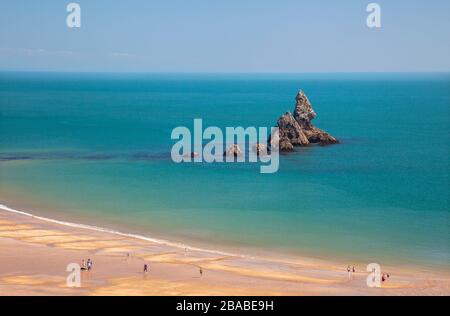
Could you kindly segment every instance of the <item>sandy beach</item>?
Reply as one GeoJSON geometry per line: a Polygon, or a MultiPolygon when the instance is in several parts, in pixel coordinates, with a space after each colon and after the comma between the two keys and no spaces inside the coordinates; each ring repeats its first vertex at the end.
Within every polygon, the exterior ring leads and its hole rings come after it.
{"type": "Polygon", "coordinates": [[[368,273],[363,265],[355,265],[356,271],[350,279],[344,264],[305,258],[287,259],[258,258],[191,248],[185,249],[181,246],[140,239],[126,234],[95,230],[89,227],[70,227],[71,223],[50,222],[34,216],[13,213],[0,208],[0,295],[413,295],[450,295],[450,279],[447,272],[425,271],[400,267],[384,267],[391,276],[380,288],[370,288],[365,284],[368,273]],[[68,287],[66,283],[68,263],[80,263],[90,258],[93,262],[92,271],[81,271],[81,287],[68,287]],[[145,262],[149,267],[149,272],[144,274],[143,269],[145,262]],[[204,273],[200,277],[200,267],[204,273]]]}

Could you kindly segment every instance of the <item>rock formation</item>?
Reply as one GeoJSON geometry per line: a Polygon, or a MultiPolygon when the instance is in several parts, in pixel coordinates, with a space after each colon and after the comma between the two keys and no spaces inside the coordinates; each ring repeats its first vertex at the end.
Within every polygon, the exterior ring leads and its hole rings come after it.
{"type": "Polygon", "coordinates": [[[228,147],[228,148],[223,154],[223,156],[232,156],[236,157],[242,155],[242,151],[238,145],[237,144],[233,144],[228,147]]]}
{"type": "Polygon", "coordinates": [[[279,134],[280,140],[289,140],[292,145],[297,146],[304,146],[309,144],[308,139],[302,130],[301,126],[299,124],[290,112],[286,112],[286,113],[278,119],[277,125],[279,128],[279,134]]]}
{"type": "Polygon", "coordinates": [[[293,151],[294,146],[305,146],[311,144],[329,145],[340,143],[337,139],[324,131],[312,125],[311,121],[317,116],[304,92],[300,91],[296,97],[296,104],[293,116],[289,111],[280,117],[277,123],[279,130],[278,140],[274,134],[269,141],[272,146],[276,146],[276,142],[278,142],[280,151],[293,151]]]}
{"type": "Polygon", "coordinates": [[[254,144],[252,148],[253,148],[253,150],[257,155],[258,156],[264,156],[268,155],[268,148],[266,144],[256,143],[258,144],[254,144]]]}
{"type": "Polygon", "coordinates": [[[312,125],[311,121],[317,116],[312,107],[307,97],[303,91],[301,91],[297,94],[296,101],[296,105],[294,115],[294,117],[299,124],[305,134],[307,138],[310,143],[317,143],[321,145],[325,145],[336,144],[340,142],[335,138],[326,132],[312,125]]]}

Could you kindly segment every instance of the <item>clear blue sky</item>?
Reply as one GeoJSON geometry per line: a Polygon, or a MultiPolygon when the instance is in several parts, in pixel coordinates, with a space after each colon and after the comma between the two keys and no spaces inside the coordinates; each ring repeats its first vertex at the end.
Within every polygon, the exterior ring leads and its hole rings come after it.
{"type": "Polygon", "coordinates": [[[195,72],[313,72],[406,71],[450,71],[450,0],[225,0],[67,0],[2,0],[0,4],[0,70],[93,71],[195,72]],[[82,11],[82,28],[70,30],[66,25],[66,5],[72,1],[80,4],[82,11]],[[371,2],[380,3],[382,10],[382,29],[369,29],[366,25],[366,5],[371,2]]]}

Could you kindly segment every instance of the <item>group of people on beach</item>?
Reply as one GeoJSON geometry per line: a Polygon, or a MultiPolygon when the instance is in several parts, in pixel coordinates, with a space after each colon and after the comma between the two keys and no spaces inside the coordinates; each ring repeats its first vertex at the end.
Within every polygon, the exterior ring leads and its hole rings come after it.
{"type": "Polygon", "coordinates": [[[353,265],[351,268],[349,264],[347,268],[348,276],[349,280],[351,280],[353,276],[353,273],[357,272],[356,271],[355,267],[353,265]]]}
{"type": "Polygon", "coordinates": [[[86,262],[83,258],[82,261],[81,270],[86,270],[90,271],[92,269],[93,263],[91,259],[89,258],[86,262]]]}
{"type": "MultiPolygon", "coordinates": [[[[353,273],[357,272],[356,271],[354,266],[352,266],[348,265],[347,269],[349,281],[350,280],[353,278],[353,273]]],[[[383,282],[387,281],[388,278],[390,278],[390,275],[386,273],[383,273],[381,277],[381,281],[383,282]]],[[[374,272],[374,271],[375,270],[371,271],[374,272]]]]}

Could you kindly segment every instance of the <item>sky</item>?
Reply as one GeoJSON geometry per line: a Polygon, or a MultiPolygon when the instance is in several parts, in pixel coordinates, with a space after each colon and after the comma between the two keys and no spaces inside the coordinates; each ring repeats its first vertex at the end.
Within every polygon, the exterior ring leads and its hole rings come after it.
{"type": "Polygon", "coordinates": [[[261,72],[265,73],[354,72],[421,72],[450,71],[450,1],[444,0],[218,0],[2,0],[0,4],[0,71],[37,71],[124,72],[261,72]],[[367,16],[366,7],[372,1],[381,6],[381,28],[368,28],[366,22],[367,16]],[[76,1],[81,6],[81,28],[68,28],[66,5],[76,1]]]}

